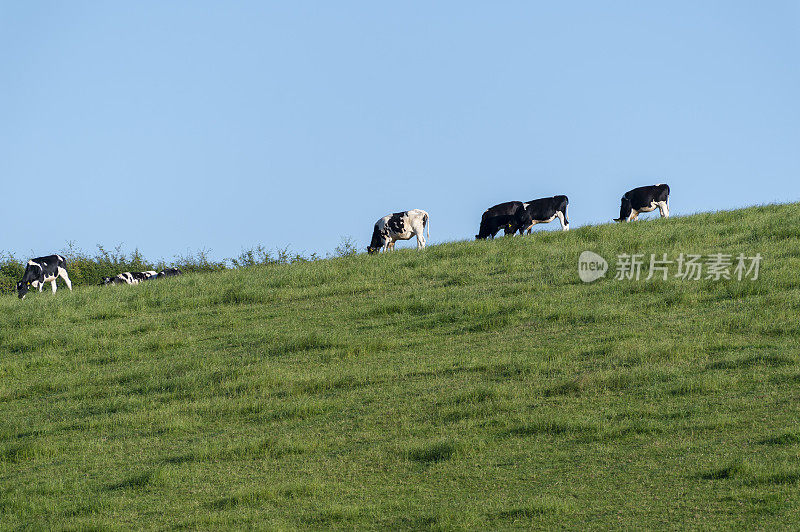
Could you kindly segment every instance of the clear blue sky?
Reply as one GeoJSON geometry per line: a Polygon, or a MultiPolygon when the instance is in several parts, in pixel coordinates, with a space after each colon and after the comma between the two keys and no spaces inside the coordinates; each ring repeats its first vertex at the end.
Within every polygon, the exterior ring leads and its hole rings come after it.
{"type": "Polygon", "coordinates": [[[482,210],[498,202],[568,194],[572,226],[607,222],[618,214],[620,194],[635,186],[667,181],[672,187],[671,208],[675,215],[800,199],[800,5],[797,1],[613,2],[380,2],[268,1],[20,2],[0,3],[0,249],[27,256],[63,249],[68,240],[87,250],[121,243],[156,260],[203,248],[219,259],[256,244],[324,254],[348,234],[365,248],[374,222],[387,213],[419,207],[430,212],[432,242],[474,238],[482,210]]]}

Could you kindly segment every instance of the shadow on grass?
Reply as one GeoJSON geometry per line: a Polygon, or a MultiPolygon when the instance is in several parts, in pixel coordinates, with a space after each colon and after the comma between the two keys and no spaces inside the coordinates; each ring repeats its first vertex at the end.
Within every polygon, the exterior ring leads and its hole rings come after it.
{"type": "Polygon", "coordinates": [[[711,470],[700,474],[699,478],[706,480],[723,480],[731,478],[738,475],[742,472],[742,466],[738,463],[734,463],[721,468],[711,470]]]}
{"type": "Polygon", "coordinates": [[[315,494],[316,490],[313,486],[305,484],[288,484],[278,488],[240,493],[221,498],[207,503],[203,506],[213,510],[229,510],[244,506],[262,506],[264,502],[277,502],[281,503],[291,500],[298,500],[311,497],[315,494]]]}
{"type": "Polygon", "coordinates": [[[537,421],[517,426],[506,431],[505,435],[517,437],[526,437],[540,435],[559,435],[571,433],[574,434],[582,434],[591,430],[590,427],[570,424],[558,421],[546,420],[548,421],[537,421]]]}
{"type": "Polygon", "coordinates": [[[154,471],[149,471],[131,476],[117,483],[108,485],[105,489],[108,491],[115,491],[129,489],[140,489],[144,488],[150,484],[154,477],[154,471]]]}
{"type": "Polygon", "coordinates": [[[732,360],[728,359],[715,362],[707,365],[706,370],[731,370],[744,369],[761,366],[776,367],[781,367],[795,364],[795,361],[791,358],[779,355],[771,354],[753,355],[746,357],[732,360]]]}
{"type": "Polygon", "coordinates": [[[763,445],[788,445],[793,444],[800,443],[800,435],[793,433],[781,433],[783,434],[774,435],[763,439],[756,442],[763,445]]]}
{"type": "Polygon", "coordinates": [[[504,521],[512,523],[528,522],[534,519],[543,517],[551,519],[555,516],[565,514],[573,509],[571,503],[567,500],[545,499],[544,500],[532,501],[527,503],[494,512],[487,513],[488,519],[496,524],[500,521],[504,521]]]}
{"type": "Polygon", "coordinates": [[[430,530],[435,529],[439,519],[435,516],[425,515],[415,515],[413,516],[401,516],[391,522],[388,528],[391,530],[430,530]]]}
{"type": "Polygon", "coordinates": [[[457,446],[454,442],[446,440],[429,442],[411,448],[405,451],[405,456],[411,460],[423,464],[431,464],[448,460],[457,452],[457,446]]]}
{"type": "Polygon", "coordinates": [[[301,516],[300,519],[303,524],[313,527],[329,528],[334,525],[346,522],[351,522],[359,518],[363,513],[360,507],[333,506],[333,507],[310,513],[301,516]]]}
{"type": "Polygon", "coordinates": [[[772,485],[795,484],[800,482],[800,471],[794,470],[786,470],[769,473],[753,475],[754,476],[745,483],[752,485],[772,485]]]}
{"type": "Polygon", "coordinates": [[[32,459],[36,453],[35,445],[26,443],[17,443],[6,446],[0,453],[0,463],[14,464],[26,461],[32,459]]]}

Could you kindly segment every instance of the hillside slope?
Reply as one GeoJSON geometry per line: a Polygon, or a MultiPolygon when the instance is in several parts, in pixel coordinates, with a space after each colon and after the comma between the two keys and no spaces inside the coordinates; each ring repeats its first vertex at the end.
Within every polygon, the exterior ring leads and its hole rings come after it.
{"type": "Polygon", "coordinates": [[[131,287],[99,287],[0,299],[0,527],[111,527],[423,528],[548,527],[789,527],[800,519],[800,351],[800,204],[791,204],[628,224],[591,227],[483,242],[459,242],[377,256],[359,256],[302,264],[193,275],[131,287]],[[717,254],[763,255],[759,280],[614,280],[614,257],[620,253],[717,254]],[[584,285],[577,276],[578,255],[590,249],[609,259],[611,270],[601,281],[584,285]]]}

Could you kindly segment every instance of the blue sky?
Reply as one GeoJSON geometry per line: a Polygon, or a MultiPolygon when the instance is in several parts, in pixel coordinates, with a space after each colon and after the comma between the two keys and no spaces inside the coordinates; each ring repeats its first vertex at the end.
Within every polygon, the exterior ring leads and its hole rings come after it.
{"type": "Polygon", "coordinates": [[[138,248],[153,260],[204,248],[220,259],[257,244],[325,253],[347,234],[366,247],[374,221],[387,213],[419,207],[431,213],[431,242],[473,238],[483,209],[499,202],[568,194],[572,226],[607,222],[618,214],[620,194],[635,186],[667,181],[671,187],[673,215],[800,199],[800,5],[792,2],[321,2],[78,2],[4,2],[0,4],[0,177],[4,198],[0,216],[0,249],[23,255],[50,253],[72,241],[90,252],[98,244],[138,248]]]}

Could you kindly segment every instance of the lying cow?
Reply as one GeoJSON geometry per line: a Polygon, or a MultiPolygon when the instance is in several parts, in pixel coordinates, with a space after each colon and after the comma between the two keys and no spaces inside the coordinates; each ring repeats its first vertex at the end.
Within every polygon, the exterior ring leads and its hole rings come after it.
{"type": "Polygon", "coordinates": [[[71,292],[72,284],[68,276],[65,259],[59,255],[49,255],[51,256],[40,257],[29,260],[23,275],[22,280],[17,283],[18,297],[23,300],[29,289],[29,285],[37,289],[41,292],[45,282],[51,282],[52,292],[56,293],[57,289],[56,282],[57,278],[61,277],[67,285],[71,292]]]}
{"type": "Polygon", "coordinates": [[[133,276],[130,272],[124,272],[112,277],[102,277],[102,285],[117,284],[127,284],[129,285],[138,284],[138,282],[133,276]]]}
{"type": "Polygon", "coordinates": [[[478,234],[476,235],[476,239],[494,238],[497,233],[500,229],[504,229],[506,234],[513,234],[518,231],[522,232],[526,228],[532,226],[532,220],[523,203],[519,201],[513,201],[496,205],[486,210],[482,216],[478,234]]]}
{"type": "MultiPolygon", "coordinates": [[[[521,235],[526,231],[530,235],[533,225],[541,223],[549,223],[558,217],[563,231],[569,231],[569,221],[567,215],[567,210],[569,202],[568,197],[564,195],[556,196],[533,200],[523,205],[531,222],[527,227],[520,227],[519,230],[521,235]]],[[[514,234],[509,225],[505,229],[505,235],[514,234]]]]}
{"type": "Polygon", "coordinates": [[[376,253],[380,250],[393,250],[396,240],[409,240],[416,235],[417,241],[417,249],[423,249],[426,245],[426,240],[423,234],[426,227],[429,239],[429,215],[425,210],[413,209],[408,211],[400,212],[385,216],[375,223],[371,242],[367,249],[368,254],[376,253]]]}
{"type": "Polygon", "coordinates": [[[615,222],[632,221],[637,220],[639,214],[643,212],[650,212],[658,208],[662,217],[669,218],[669,199],[670,189],[667,184],[658,184],[656,185],[639,187],[626,192],[621,199],[620,217],[614,220],[615,222]]]}
{"type": "Polygon", "coordinates": [[[135,285],[152,278],[158,274],[154,271],[147,271],[143,272],[124,272],[112,277],[103,277],[101,284],[105,285],[114,284],[122,284],[135,285]]]}
{"type": "Polygon", "coordinates": [[[148,280],[156,276],[158,272],[150,270],[150,271],[139,272],[135,272],[131,273],[131,274],[136,281],[141,282],[148,280]]]}
{"type": "Polygon", "coordinates": [[[157,274],[157,278],[161,278],[182,275],[182,271],[180,269],[176,268],[169,268],[164,270],[163,270],[157,274]]]}

